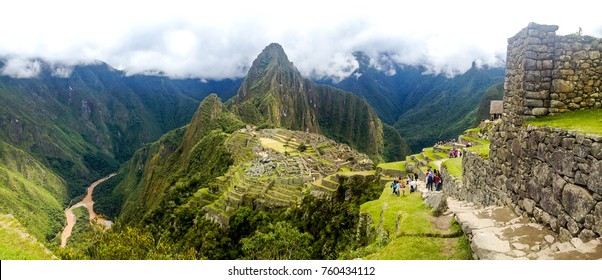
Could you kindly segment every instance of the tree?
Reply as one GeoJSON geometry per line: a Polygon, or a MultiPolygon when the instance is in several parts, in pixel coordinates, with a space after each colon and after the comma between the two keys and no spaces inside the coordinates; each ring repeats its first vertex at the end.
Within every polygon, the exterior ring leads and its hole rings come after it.
{"type": "Polygon", "coordinates": [[[279,223],[269,225],[267,233],[256,231],[251,237],[241,239],[243,253],[246,259],[282,260],[307,259],[311,257],[311,245],[313,238],[309,233],[302,233],[296,228],[285,222],[277,222],[279,223]]]}

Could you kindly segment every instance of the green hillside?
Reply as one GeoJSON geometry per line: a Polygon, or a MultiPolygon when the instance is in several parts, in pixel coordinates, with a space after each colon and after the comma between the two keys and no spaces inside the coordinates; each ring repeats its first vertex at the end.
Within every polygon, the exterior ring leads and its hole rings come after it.
{"type": "Polygon", "coordinates": [[[29,235],[26,230],[15,218],[10,215],[0,214],[0,260],[46,260],[57,259],[54,255],[44,247],[44,245],[38,242],[37,239],[29,235]]]}
{"type": "Polygon", "coordinates": [[[66,182],[30,155],[0,140],[0,214],[11,214],[26,228],[28,232],[44,243],[53,239],[62,228],[64,221],[64,205],[69,202],[66,190],[66,182]]]}

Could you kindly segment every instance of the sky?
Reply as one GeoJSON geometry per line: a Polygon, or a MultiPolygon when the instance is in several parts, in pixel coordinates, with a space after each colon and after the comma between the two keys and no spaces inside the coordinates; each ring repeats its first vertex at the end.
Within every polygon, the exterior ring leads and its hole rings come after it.
{"type": "Polygon", "coordinates": [[[424,65],[429,73],[452,75],[465,72],[475,61],[478,65],[503,66],[506,55],[507,40],[531,22],[559,25],[558,35],[576,33],[581,27],[583,34],[602,38],[601,1],[582,0],[546,1],[506,0],[484,1],[454,0],[388,1],[378,0],[356,1],[330,1],[326,0],[282,1],[263,0],[243,1],[195,1],[55,0],[51,1],[9,0],[3,2],[0,12],[0,55],[6,62],[0,74],[23,78],[37,76],[41,67],[40,59],[52,64],[54,76],[67,77],[73,65],[95,63],[102,61],[129,74],[160,74],[176,78],[222,79],[243,77],[251,63],[264,47],[273,42],[281,44],[290,59],[303,75],[318,78],[344,79],[359,66],[351,53],[364,50],[373,60],[373,65],[384,70],[390,62],[402,65],[424,65]]]}

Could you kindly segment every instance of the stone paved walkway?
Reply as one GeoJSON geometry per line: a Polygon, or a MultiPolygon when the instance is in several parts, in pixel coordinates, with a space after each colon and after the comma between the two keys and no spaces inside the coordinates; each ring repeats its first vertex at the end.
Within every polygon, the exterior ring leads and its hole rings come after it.
{"type": "MultiPolygon", "coordinates": [[[[499,260],[508,259],[520,259],[561,260],[602,259],[602,237],[585,243],[575,237],[569,242],[561,242],[556,234],[542,225],[530,221],[526,218],[518,216],[509,208],[500,206],[480,207],[465,201],[461,201],[447,197],[448,211],[443,215],[453,215],[469,238],[474,258],[479,259],[499,260]]],[[[427,192],[424,182],[419,182],[419,190],[423,193],[423,197],[430,195],[433,192],[427,192]]]]}

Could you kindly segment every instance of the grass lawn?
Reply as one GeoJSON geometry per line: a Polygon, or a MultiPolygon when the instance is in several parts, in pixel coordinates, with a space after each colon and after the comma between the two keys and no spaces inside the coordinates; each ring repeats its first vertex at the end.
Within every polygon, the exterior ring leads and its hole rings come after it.
{"type": "Polygon", "coordinates": [[[392,190],[389,186],[388,182],[379,199],[365,203],[361,206],[360,211],[369,213],[376,224],[380,219],[380,213],[385,203],[388,205],[384,213],[384,218],[383,229],[396,236],[395,228],[398,211],[401,215],[400,224],[400,229],[398,233],[413,234],[417,234],[436,233],[429,222],[428,217],[431,216],[431,209],[423,203],[420,193],[409,193],[409,188],[406,187],[406,195],[398,197],[391,194],[392,190]]]}
{"type": "Polygon", "coordinates": [[[283,154],[287,153],[290,156],[297,156],[301,153],[297,150],[297,146],[295,145],[292,147],[285,143],[269,138],[259,138],[260,142],[263,147],[268,148],[274,149],[276,151],[283,154]]]}
{"type": "Polygon", "coordinates": [[[454,238],[441,238],[414,236],[402,236],[392,240],[387,246],[363,258],[366,260],[391,260],[395,259],[408,260],[472,260],[469,241],[465,236],[454,238]]]}
{"type": "Polygon", "coordinates": [[[389,169],[406,171],[406,162],[404,161],[399,161],[397,162],[382,163],[377,166],[378,167],[384,169],[389,169]]]}
{"type": "Polygon", "coordinates": [[[374,170],[371,170],[367,171],[355,171],[343,172],[343,171],[336,173],[342,176],[346,176],[350,177],[356,175],[367,176],[376,174],[376,171],[374,170]]]}
{"type": "MultiPolygon", "coordinates": [[[[465,236],[448,238],[438,237],[425,236],[442,233],[431,224],[432,212],[430,208],[424,204],[420,193],[409,194],[407,187],[405,196],[398,197],[392,194],[388,183],[378,200],[371,201],[363,204],[360,211],[370,214],[376,226],[380,220],[380,213],[386,203],[386,207],[383,216],[383,229],[389,233],[390,242],[381,248],[375,243],[359,250],[356,256],[365,259],[376,259],[383,260],[392,259],[412,260],[471,259],[470,247],[465,236]],[[400,216],[399,223],[399,230],[395,231],[398,215],[400,216]]],[[[460,230],[458,226],[454,230],[460,230]]]]}
{"type": "Polygon", "coordinates": [[[477,145],[467,148],[466,149],[466,150],[477,153],[481,158],[485,159],[489,159],[490,145],[489,141],[481,140],[480,140],[482,145],[477,145]]]}
{"type": "Polygon", "coordinates": [[[567,112],[562,114],[550,116],[546,116],[534,119],[525,120],[525,124],[530,124],[536,126],[546,126],[571,130],[575,130],[585,134],[593,134],[602,135],[602,109],[590,109],[586,110],[583,110],[567,112]]]}
{"type": "Polygon", "coordinates": [[[460,181],[462,181],[462,160],[461,156],[456,158],[448,159],[442,163],[442,166],[446,168],[449,174],[460,181]]]}

